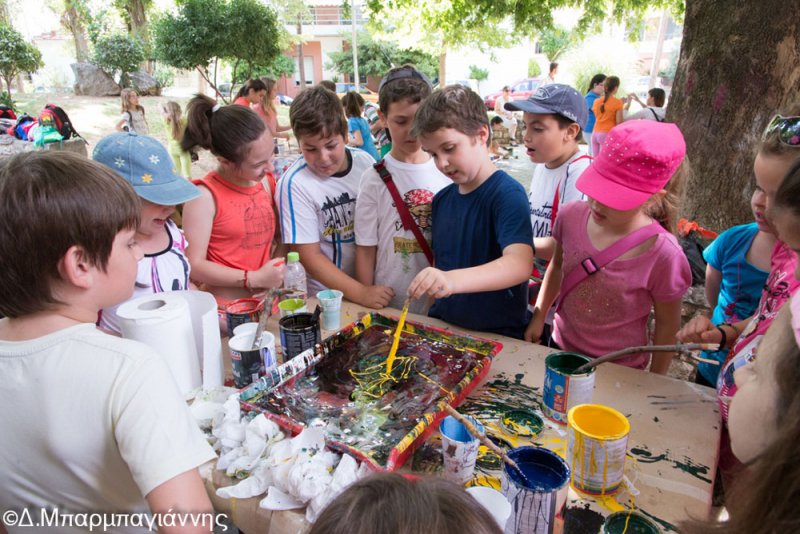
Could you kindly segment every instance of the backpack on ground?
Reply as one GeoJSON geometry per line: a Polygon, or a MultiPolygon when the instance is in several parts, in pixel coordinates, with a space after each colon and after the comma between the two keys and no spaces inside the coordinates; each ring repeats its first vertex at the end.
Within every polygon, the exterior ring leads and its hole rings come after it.
{"type": "Polygon", "coordinates": [[[7,119],[16,120],[17,116],[12,108],[6,105],[0,105],[0,119],[7,119]]]}
{"type": "Polygon", "coordinates": [[[39,116],[39,122],[42,124],[52,124],[55,128],[65,140],[75,137],[83,138],[75,129],[67,113],[60,107],[53,104],[47,104],[42,110],[39,116]]]}
{"type": "Polygon", "coordinates": [[[19,139],[24,140],[28,140],[28,132],[33,126],[37,124],[37,119],[34,118],[27,114],[23,114],[18,117],[13,128],[9,131],[9,135],[13,135],[19,139]]]}

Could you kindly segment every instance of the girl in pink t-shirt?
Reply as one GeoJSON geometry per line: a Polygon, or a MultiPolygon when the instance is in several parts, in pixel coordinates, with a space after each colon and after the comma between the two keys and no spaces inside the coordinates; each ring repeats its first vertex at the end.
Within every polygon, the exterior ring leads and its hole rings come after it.
{"type": "MultiPolygon", "coordinates": [[[[651,121],[634,121],[619,125],[609,132],[605,148],[579,178],[575,186],[588,197],[589,201],[571,203],[560,210],[553,231],[556,247],[535,306],[533,317],[525,333],[525,340],[539,342],[547,311],[561,294],[553,325],[553,341],[561,348],[594,357],[632,346],[648,345],[647,321],[651,308],[655,310],[654,344],[673,344],[680,321],[681,298],[691,283],[690,268],[678,242],[668,230],[674,226],[676,201],[682,184],[685,141],[676,125],[651,121]]],[[[640,352],[617,362],[627,366],[642,369],[647,367],[651,355],[640,352]]],[[[673,353],[654,354],[651,370],[662,374],[667,372],[673,353]]]]}

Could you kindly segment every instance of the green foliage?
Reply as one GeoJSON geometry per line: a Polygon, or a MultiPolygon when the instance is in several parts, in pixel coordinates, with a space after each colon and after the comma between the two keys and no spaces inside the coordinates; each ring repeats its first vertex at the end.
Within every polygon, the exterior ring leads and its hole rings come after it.
{"type": "Polygon", "coordinates": [[[6,81],[7,92],[11,94],[11,82],[20,72],[34,72],[43,66],[41,51],[26,41],[21,34],[5,23],[0,23],[0,75],[6,81]]]}
{"type": "Polygon", "coordinates": [[[296,65],[295,60],[285,55],[281,54],[268,66],[254,65],[250,76],[248,77],[246,72],[242,71],[237,72],[236,77],[233,83],[235,85],[244,83],[248,78],[254,78],[268,77],[276,80],[283,76],[290,76],[295,73],[296,65]]]}
{"type": "Polygon", "coordinates": [[[511,17],[514,32],[519,35],[529,35],[554,26],[552,12],[559,8],[576,8],[582,11],[576,27],[577,34],[584,35],[591,29],[597,28],[604,20],[611,19],[618,22],[629,19],[642,18],[648,10],[670,9],[672,16],[677,20],[681,18],[685,9],[685,0],[552,0],[545,2],[534,0],[471,0],[467,2],[459,0],[395,0],[388,2],[381,0],[368,0],[367,4],[373,13],[390,14],[404,11],[406,16],[415,10],[420,14],[422,32],[434,32],[444,37],[442,42],[455,45],[481,42],[480,32],[494,29],[499,22],[511,17]]]}
{"type": "Polygon", "coordinates": [[[16,109],[16,104],[12,98],[12,96],[6,91],[2,91],[0,94],[0,104],[4,105],[9,107],[16,112],[17,108],[16,109]]]}
{"type": "Polygon", "coordinates": [[[542,50],[549,62],[555,62],[563,53],[577,42],[578,38],[576,34],[564,28],[555,26],[542,31],[539,41],[542,50]]]}
{"type": "Polygon", "coordinates": [[[126,34],[112,34],[99,36],[95,44],[92,62],[113,77],[119,84],[124,85],[126,80],[126,74],[138,70],[139,64],[145,60],[145,53],[142,43],[139,39],[126,34]]]}
{"type": "Polygon", "coordinates": [[[174,82],[174,78],[175,72],[173,68],[167,65],[159,64],[156,65],[154,73],[154,77],[160,88],[164,88],[172,86],[174,82]]]}
{"type": "Polygon", "coordinates": [[[191,70],[198,68],[209,83],[216,89],[216,66],[221,59],[234,65],[234,78],[239,78],[239,67],[243,65],[245,78],[251,77],[257,65],[272,66],[281,51],[280,45],[288,40],[283,29],[278,22],[275,12],[257,0],[183,0],[179,3],[177,13],[165,13],[153,22],[153,48],[156,59],[177,69],[191,70]],[[212,61],[215,66],[213,75],[209,70],[212,61]]]}
{"type": "MultiPolygon", "coordinates": [[[[400,49],[396,43],[386,40],[376,40],[367,32],[361,32],[357,35],[359,71],[360,76],[383,76],[389,69],[406,64],[411,64],[431,78],[435,77],[438,71],[438,59],[431,55],[414,49],[400,49]]],[[[348,50],[339,52],[333,52],[329,54],[331,61],[328,67],[333,69],[342,74],[354,75],[352,52],[348,50]]]]}
{"type": "Polygon", "coordinates": [[[528,59],[528,64],[527,77],[536,77],[542,75],[542,70],[540,64],[533,58],[528,59]]]}
{"type": "Polygon", "coordinates": [[[484,81],[488,78],[489,74],[489,70],[480,68],[475,65],[469,65],[469,78],[474,79],[478,82],[484,81]]]}

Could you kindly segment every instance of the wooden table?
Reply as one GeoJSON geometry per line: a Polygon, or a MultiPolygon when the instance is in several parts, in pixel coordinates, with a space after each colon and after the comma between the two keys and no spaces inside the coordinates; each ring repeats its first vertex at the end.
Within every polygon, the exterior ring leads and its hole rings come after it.
{"type": "MultiPolygon", "coordinates": [[[[605,364],[597,368],[593,402],[613,407],[628,417],[631,425],[625,473],[635,489],[635,507],[659,523],[665,532],[674,530],[673,525],[689,516],[704,517],[710,510],[719,443],[719,415],[714,390],[698,385],[613,364],[605,364]]],[[[511,446],[536,444],[564,454],[567,428],[550,425],[533,441],[504,434],[497,424],[497,416],[507,408],[526,408],[541,415],[540,406],[545,367],[544,360],[551,349],[498,335],[465,331],[471,334],[503,343],[503,349],[495,358],[487,378],[458,410],[476,416],[486,425],[488,432],[511,446]]],[[[228,513],[233,522],[247,533],[265,533],[276,534],[301,532],[305,525],[302,511],[270,512],[257,508],[261,497],[231,502],[217,498],[212,494],[216,484],[227,484],[223,473],[216,473],[207,483],[217,511],[228,513]]],[[[570,488],[567,503],[565,533],[595,533],[594,525],[602,522],[602,516],[630,507],[630,491],[622,490],[617,496],[598,499],[582,495],[570,488]]],[[[425,470],[434,469],[440,455],[435,436],[421,447],[414,459],[414,466],[425,470]]],[[[486,485],[498,483],[492,462],[481,462],[480,458],[473,483],[486,485]]],[[[342,325],[354,321],[369,310],[345,301],[342,311],[342,325]]],[[[456,330],[462,330],[435,319],[410,314],[407,320],[456,330]]],[[[268,329],[277,334],[277,318],[268,322],[268,329]]],[[[383,309],[380,314],[399,316],[399,310],[383,309]]],[[[334,332],[323,331],[324,338],[334,332]]],[[[410,459],[404,469],[413,465],[410,459]]]]}

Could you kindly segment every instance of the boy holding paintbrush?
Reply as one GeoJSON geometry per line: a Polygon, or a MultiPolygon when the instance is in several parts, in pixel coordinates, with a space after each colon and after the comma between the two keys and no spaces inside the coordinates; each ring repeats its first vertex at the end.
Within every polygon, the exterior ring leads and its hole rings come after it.
{"type": "Polygon", "coordinates": [[[453,183],[441,190],[434,198],[432,207],[434,266],[422,270],[410,284],[408,294],[415,299],[427,295],[436,299],[428,315],[468,329],[488,331],[521,339],[527,323],[527,283],[533,264],[533,238],[527,197],[524,188],[505,172],[496,169],[489,157],[489,121],[481,98],[469,89],[454,84],[437,91],[421,105],[415,117],[411,134],[418,138],[424,150],[431,154],[436,165],[453,183]]]}

